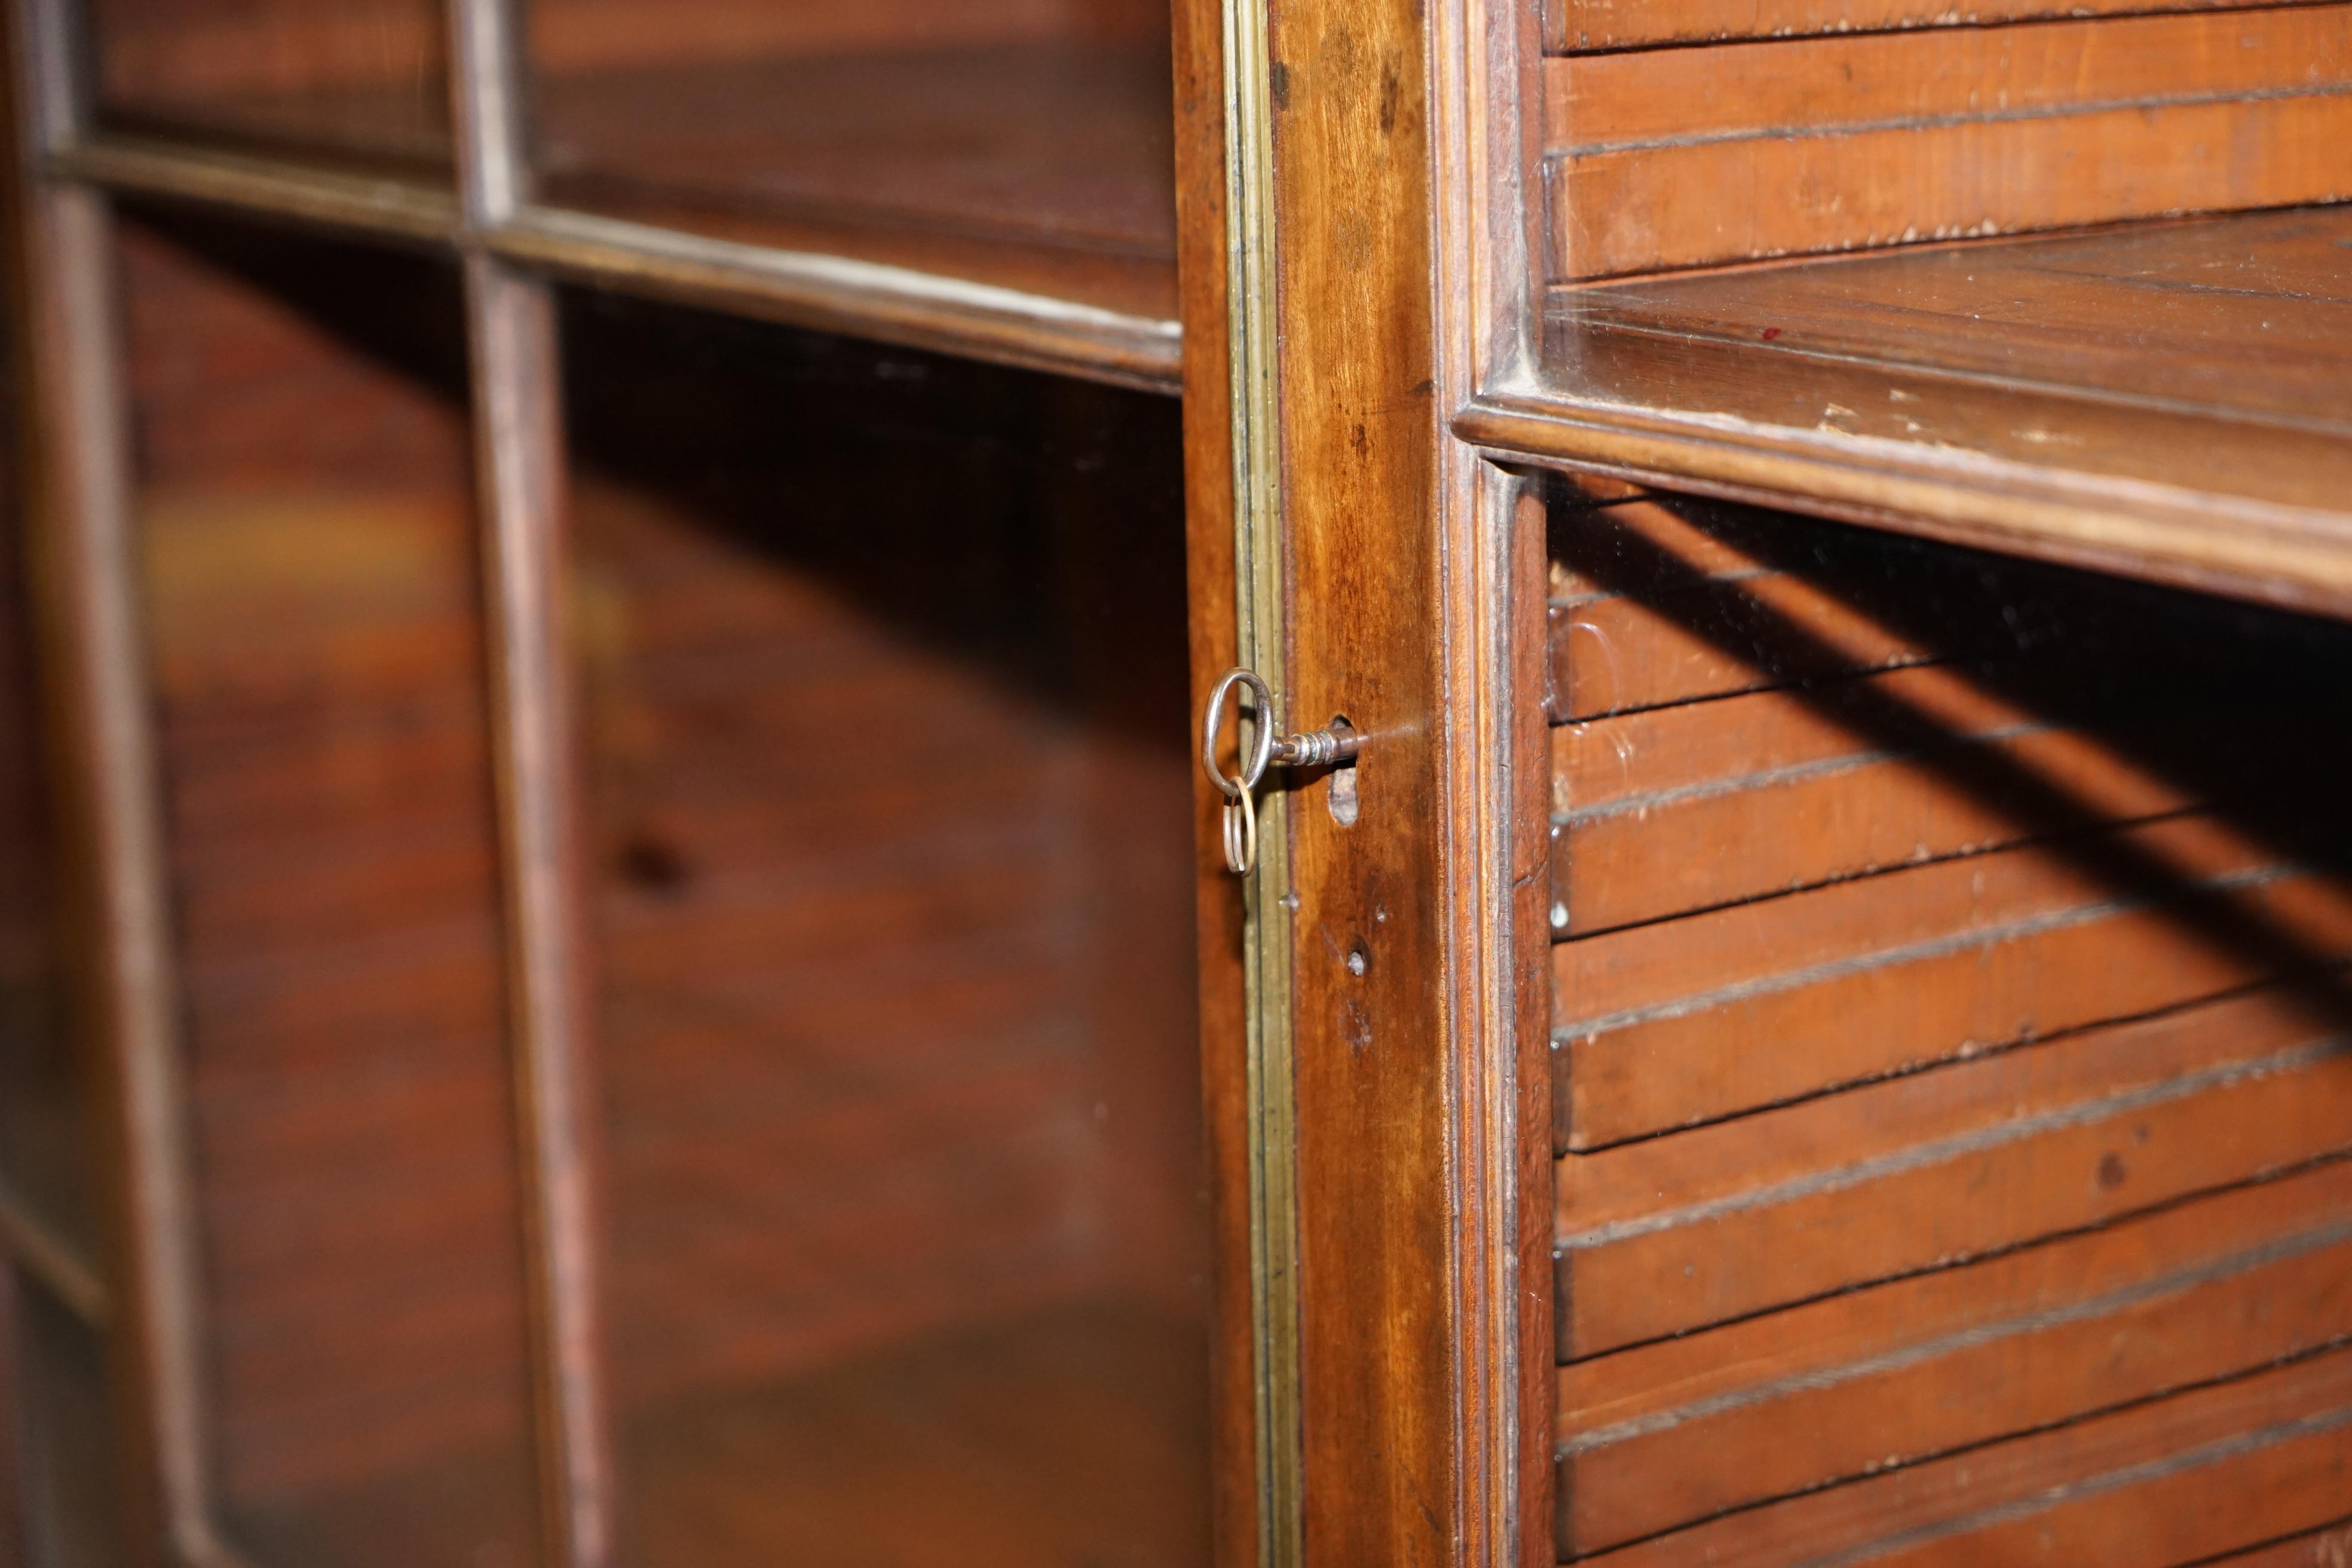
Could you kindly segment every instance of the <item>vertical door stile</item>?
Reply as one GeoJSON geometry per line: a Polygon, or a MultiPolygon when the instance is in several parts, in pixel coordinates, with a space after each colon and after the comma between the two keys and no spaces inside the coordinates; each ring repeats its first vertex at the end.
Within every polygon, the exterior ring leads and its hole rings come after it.
{"type": "MultiPolygon", "coordinates": [[[[1260,813],[1259,852],[1244,887],[1242,941],[1249,1176],[1251,1316],[1255,1378],[1259,1568],[1291,1568],[1304,1561],[1296,1092],[1290,984],[1292,934],[1287,802],[1277,790],[1267,795],[1260,813]]],[[[1272,96],[1267,0],[1223,0],[1222,13],[1226,338],[1233,498],[1235,644],[1238,664],[1258,671],[1282,701],[1286,668],[1278,379],[1276,353],[1272,96]]],[[[1260,713],[1256,724],[1271,725],[1275,715],[1260,713]]]]}
{"type": "Polygon", "coordinates": [[[176,1006],[152,706],[145,675],[130,477],[130,442],[111,206],[99,191],[50,172],[50,156],[79,140],[88,119],[73,11],[67,0],[16,0],[10,8],[19,319],[26,323],[27,464],[34,495],[26,518],[47,728],[53,740],[57,823],[76,978],[76,1028],[92,1083],[100,1182],[108,1200],[108,1344],[125,1406],[118,1415],[130,1485],[119,1523],[129,1562],[152,1563],[164,1549],[189,1563],[232,1564],[236,1559],[212,1530],[206,1506],[208,1448],[198,1362],[199,1307],[184,1088],[176,1052],[176,1006]]]}
{"type": "Polygon", "coordinates": [[[518,210],[525,180],[520,18],[507,0],[451,0],[453,89],[459,138],[465,279],[484,555],[514,1054],[532,1313],[544,1522],[551,1560],[563,1568],[601,1568],[613,1559],[613,1479],[596,1249],[598,1218],[587,1031],[591,1015],[580,793],[562,626],[563,506],[559,343],[551,287],[487,253],[482,239],[518,210]]]}
{"type": "MultiPolygon", "coordinates": [[[[1549,809],[1543,636],[1547,562],[1539,487],[1444,434],[1436,441],[1438,550],[1449,563],[1439,590],[1451,739],[1445,751],[1454,837],[1445,852],[1456,867],[1452,987],[1456,1183],[1462,1221],[1455,1283],[1462,1395],[1465,1561],[1546,1568],[1554,1560],[1553,1351],[1549,928],[1547,922],[1549,809]]],[[[1435,177],[1429,214],[1437,310],[1431,327],[1439,410],[1462,408],[1485,386],[1522,378],[1533,358],[1541,200],[1527,200],[1526,174],[1538,163],[1540,130],[1520,109],[1534,89],[1497,90],[1497,85],[1529,81],[1540,60],[1540,6],[1507,0],[1461,0],[1430,8],[1428,143],[1435,177]]]]}
{"type": "Polygon", "coordinates": [[[1288,839],[1296,1115],[1305,1560],[1324,1568],[1370,1562],[1491,1564],[1518,1560],[1522,1292],[1513,1277],[1525,1237],[1516,1183],[1525,1120],[1511,824],[1525,725],[1512,723],[1508,605],[1516,560],[1507,493],[1486,489],[1446,428],[1457,363],[1456,305],[1476,297],[1441,259],[1447,207],[1436,180],[1446,36],[1422,0],[1274,0],[1271,17],[1273,268],[1261,288],[1276,353],[1287,707],[1302,728],[1344,715],[1365,737],[1352,811],[1324,810],[1316,792],[1293,800],[1288,839]]]}
{"type": "Polygon", "coordinates": [[[1458,985],[1484,1001],[1488,1018],[1460,1054],[1461,1096],[1482,1110],[1481,1158],[1462,1160],[1463,1208],[1480,1214],[1485,1243],[1460,1281],[1472,1367],[1465,1384],[1486,1391],[1475,1406],[1481,1417],[1465,1436],[1465,1463],[1483,1475],[1483,1508],[1472,1503],[1487,1533],[1477,1559],[1523,1568],[1548,1568],[1553,1561],[1554,1425],[1549,902],[1550,807],[1544,626],[1547,593],[1546,513],[1535,481],[1449,447],[1475,489],[1462,505],[1476,537],[1458,546],[1475,555],[1488,620],[1469,644],[1478,655],[1455,679],[1471,689],[1454,706],[1478,717],[1465,726],[1474,743],[1452,749],[1461,783],[1488,804],[1463,856],[1476,865],[1477,901],[1464,916],[1475,928],[1461,940],[1476,959],[1465,964],[1458,985]]]}

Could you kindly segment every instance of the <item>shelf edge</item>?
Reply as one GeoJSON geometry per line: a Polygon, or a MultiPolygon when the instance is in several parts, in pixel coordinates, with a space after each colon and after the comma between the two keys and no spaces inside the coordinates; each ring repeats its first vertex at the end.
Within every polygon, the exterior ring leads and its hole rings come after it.
{"type": "Polygon", "coordinates": [[[2308,508],[2143,480],[2076,473],[1977,454],[1888,451],[1888,443],[1852,441],[1776,426],[1664,415],[1499,387],[1482,394],[1454,416],[1453,431],[1496,462],[1602,473],[1641,483],[1788,510],[1887,531],[2308,612],[2352,619],[2352,512],[2308,508]]]}
{"type": "Polygon", "coordinates": [[[456,194],[413,182],[320,169],[297,163],[126,137],[107,136],[60,150],[46,160],[52,174],[117,194],[158,197],[446,247],[457,241],[459,216],[456,194]]]}
{"type": "Polygon", "coordinates": [[[909,346],[1171,395],[1179,390],[1181,352],[1178,321],[1103,309],[1043,295],[846,257],[772,249],[572,210],[533,205],[484,234],[485,247],[510,260],[596,284],[909,346]]]}
{"type": "Polygon", "coordinates": [[[457,251],[478,247],[568,279],[852,336],[1169,395],[1181,390],[1181,329],[1177,321],[1108,310],[1045,295],[846,257],[774,249],[557,207],[527,205],[512,218],[468,234],[454,192],[411,181],[322,169],[297,162],[108,134],[58,151],[45,163],[52,176],[116,194],[175,201],[457,251]]]}

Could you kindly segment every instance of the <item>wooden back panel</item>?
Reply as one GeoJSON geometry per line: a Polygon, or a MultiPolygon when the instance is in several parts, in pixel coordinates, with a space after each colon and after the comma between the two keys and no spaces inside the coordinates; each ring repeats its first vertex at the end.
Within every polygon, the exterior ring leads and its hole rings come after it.
{"type": "Polygon", "coordinates": [[[1704,4],[1626,7],[1604,0],[1561,0],[1542,79],[1553,279],[1585,280],[1738,261],[2205,212],[2345,200],[2352,189],[2352,5],[2200,6],[2167,15],[2038,16],[2032,8],[1994,7],[1958,26],[1899,5],[1845,5],[1728,13],[1704,4]]]}
{"type": "Polygon", "coordinates": [[[2330,1523],[2344,1505],[2311,1468],[2352,1463],[2352,1275],[2351,844],[2328,800],[2347,760],[2329,718],[2352,699],[2352,633],[1763,513],[1633,495],[1597,503],[1563,493],[1554,509],[1554,1034],[1561,1555],[1646,1563],[1978,1560],[2170,1563],[2330,1523]]]}

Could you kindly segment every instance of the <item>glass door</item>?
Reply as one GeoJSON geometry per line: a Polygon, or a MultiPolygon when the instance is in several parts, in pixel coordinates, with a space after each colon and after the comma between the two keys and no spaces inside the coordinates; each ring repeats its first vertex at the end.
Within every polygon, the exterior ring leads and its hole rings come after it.
{"type": "Polygon", "coordinates": [[[1209,1282],[1192,911],[1193,847],[1177,409],[1165,399],[583,292],[561,297],[570,454],[569,616],[584,789],[604,1317],[624,1560],[648,1564],[1118,1565],[1192,1568],[1208,1563],[1209,1282]]]}

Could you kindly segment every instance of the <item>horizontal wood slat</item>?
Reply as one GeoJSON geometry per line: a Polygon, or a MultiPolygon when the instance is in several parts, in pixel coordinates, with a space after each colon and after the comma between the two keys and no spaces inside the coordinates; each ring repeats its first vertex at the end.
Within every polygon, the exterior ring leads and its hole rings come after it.
{"type": "Polygon", "coordinates": [[[2331,201],[2352,195],[2352,171],[2340,153],[2352,133],[2352,6],[2326,5],[2210,15],[2110,18],[1959,33],[1943,31],[1755,43],[1574,58],[1547,67],[1547,137],[1558,279],[1589,279],[1759,258],[2175,215],[2331,201]]]}
{"type": "Polygon", "coordinates": [[[1739,1513],[1590,1559],[1617,1568],[1667,1568],[1705,1563],[1717,1568],[1774,1568],[1864,1563],[1917,1568],[1966,1564],[2100,1564],[2102,1568],[2169,1568],[2339,1519],[2352,1489],[2352,1352],[2336,1351],[2218,1385],[1739,1513]]]}
{"type": "Polygon", "coordinates": [[[1546,54],[1633,48],[1652,45],[1928,29],[1943,34],[1969,27],[2041,19],[2065,19],[2137,13],[2228,11],[2277,4],[2279,0],[1975,0],[1962,6],[1943,0],[1542,0],[1542,31],[1546,54]]]}
{"type": "Polygon", "coordinates": [[[2210,747],[2240,739],[2228,713],[2206,709],[2118,712],[2103,724],[2071,725],[2027,683],[1965,665],[1919,667],[1820,688],[1763,692],[1565,725],[1553,730],[1554,837],[1552,933],[1578,934],[2084,826],[2156,816],[2193,805],[2198,795],[2117,744],[2154,727],[2173,745],[2190,735],[2210,747]]]}
{"type": "Polygon", "coordinates": [[[1881,1083],[1663,1139],[1561,1158],[1557,1167],[1560,1354],[1567,1361],[2038,1239],[2352,1147],[2352,1047],[2339,1020],[2315,1018],[2311,1000],[2293,991],[2263,991],[1881,1083]]]}
{"type": "Polygon", "coordinates": [[[1551,160],[1548,168],[1560,279],[1596,279],[1755,259],[1854,250],[1924,241],[2006,235],[2158,216],[2341,201],[2352,195],[2352,179],[2339,151],[2352,137],[2352,96],[2338,94],[2246,101],[2109,109],[2072,116],[1858,130],[1849,134],[1699,143],[1680,149],[1610,152],[1551,160]]]}
{"type": "Polygon", "coordinates": [[[2337,1163],[1984,1261],[1828,1299],[1777,1314],[1577,1363],[1559,1371],[1560,1549],[1571,1557],[1757,1503],[2267,1365],[2352,1335],[2352,1165],[2337,1163]]]}
{"type": "Polygon", "coordinates": [[[1588,1150],[2062,1031],[2197,1000],[2281,973],[2352,957],[2352,889],[2273,857],[2211,818],[2191,816],[2111,833],[1929,865],[1560,944],[1555,948],[1555,1099],[1560,1147],[1588,1150]]]}
{"type": "Polygon", "coordinates": [[[2352,8],[2337,3],[2286,9],[2063,21],[2028,26],[1942,29],[1575,56],[1545,62],[1546,149],[1573,157],[1634,146],[1663,150],[1700,142],[1793,138],[1876,127],[1924,129],[1943,121],[2077,114],[2097,108],[2139,108],[2249,96],[2326,92],[2352,76],[2352,8]]]}
{"type": "Polygon", "coordinates": [[[1557,509],[1551,532],[1549,639],[1551,718],[1559,722],[1812,679],[1965,657],[2015,653],[2044,644],[2069,629],[2076,636],[2113,616],[2058,574],[2011,563],[1996,563],[1781,514],[1681,499],[1641,496],[1588,507],[1571,500],[1557,509]]]}

